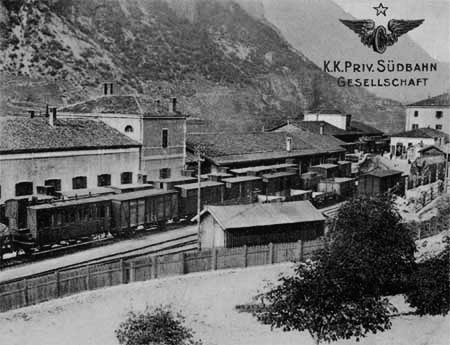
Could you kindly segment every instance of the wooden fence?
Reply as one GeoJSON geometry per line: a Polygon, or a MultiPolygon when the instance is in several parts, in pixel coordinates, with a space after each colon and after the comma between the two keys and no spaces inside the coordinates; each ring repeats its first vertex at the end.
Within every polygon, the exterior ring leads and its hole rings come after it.
{"type": "Polygon", "coordinates": [[[82,292],[127,283],[190,273],[231,268],[237,268],[278,263],[292,261],[301,261],[311,256],[314,251],[323,247],[323,242],[318,240],[303,242],[271,244],[258,246],[231,248],[219,248],[197,252],[187,252],[157,256],[146,255],[122,259],[114,259],[106,262],[84,265],[78,267],[58,270],[40,275],[35,275],[0,283],[0,312],[23,307],[82,292]]]}

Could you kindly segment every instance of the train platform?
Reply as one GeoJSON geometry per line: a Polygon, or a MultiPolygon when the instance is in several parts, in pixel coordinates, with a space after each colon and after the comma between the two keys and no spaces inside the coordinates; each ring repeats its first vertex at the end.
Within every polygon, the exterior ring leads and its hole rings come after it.
{"type": "Polygon", "coordinates": [[[72,265],[87,261],[99,259],[103,257],[127,251],[135,250],[146,246],[176,239],[180,237],[197,234],[197,226],[191,225],[179,228],[162,232],[147,233],[149,235],[142,235],[132,239],[128,239],[99,247],[81,250],[80,251],[62,256],[51,258],[12,267],[0,271],[0,282],[16,279],[72,265]]]}

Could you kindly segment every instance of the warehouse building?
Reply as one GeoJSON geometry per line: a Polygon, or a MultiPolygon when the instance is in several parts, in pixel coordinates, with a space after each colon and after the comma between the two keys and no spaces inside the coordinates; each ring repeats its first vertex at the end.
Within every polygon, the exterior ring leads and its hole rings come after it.
{"type": "Polygon", "coordinates": [[[207,206],[201,214],[200,229],[200,239],[202,248],[251,246],[258,245],[265,245],[271,243],[294,242],[301,240],[311,240],[316,239],[324,234],[325,218],[309,201],[295,201],[291,202],[260,204],[261,203],[243,205],[221,206],[207,206]]]}

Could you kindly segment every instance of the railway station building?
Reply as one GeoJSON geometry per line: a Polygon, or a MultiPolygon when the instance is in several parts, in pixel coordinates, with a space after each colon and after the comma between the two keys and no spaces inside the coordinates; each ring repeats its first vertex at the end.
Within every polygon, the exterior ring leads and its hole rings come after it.
{"type": "Polygon", "coordinates": [[[154,99],[144,95],[124,95],[108,94],[100,97],[64,107],[58,110],[59,118],[70,119],[86,119],[103,122],[127,136],[131,139],[138,142],[142,145],[141,168],[148,181],[181,176],[184,168],[186,152],[185,148],[186,130],[186,117],[177,108],[177,98],[154,99]]]}
{"type": "Polygon", "coordinates": [[[0,117],[0,205],[4,204],[6,200],[20,198],[36,198],[45,194],[50,187],[54,191],[73,191],[136,183],[140,169],[140,156],[141,144],[102,122],[83,119],[58,119],[55,111],[47,117],[24,116],[0,117]]]}

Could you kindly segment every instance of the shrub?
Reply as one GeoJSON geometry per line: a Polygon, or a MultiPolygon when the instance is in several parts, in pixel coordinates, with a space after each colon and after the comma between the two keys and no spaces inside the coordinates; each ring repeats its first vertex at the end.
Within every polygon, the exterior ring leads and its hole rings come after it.
{"type": "Polygon", "coordinates": [[[416,308],[416,313],[420,315],[430,314],[431,315],[446,315],[450,309],[450,286],[449,282],[450,262],[450,238],[447,238],[447,244],[443,253],[435,257],[418,264],[417,270],[411,279],[411,285],[409,290],[406,294],[406,300],[411,306],[416,308]]]}
{"type": "Polygon", "coordinates": [[[185,318],[180,314],[175,314],[167,307],[159,307],[152,310],[148,308],[143,312],[130,312],[126,320],[120,324],[118,329],[115,332],[118,340],[121,345],[201,345],[201,342],[193,340],[193,332],[184,325],[185,318]]]}

